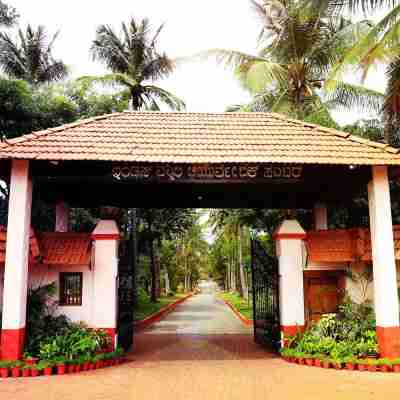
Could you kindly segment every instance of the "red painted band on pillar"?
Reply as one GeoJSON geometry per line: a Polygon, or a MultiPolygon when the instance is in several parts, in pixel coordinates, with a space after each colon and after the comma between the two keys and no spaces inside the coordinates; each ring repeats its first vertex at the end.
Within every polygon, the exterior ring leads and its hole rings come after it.
{"type": "Polygon", "coordinates": [[[273,234],[273,240],[289,239],[290,240],[302,240],[307,238],[307,234],[305,233],[281,233],[283,234],[275,233],[277,234],[273,234]]]}
{"type": "Polygon", "coordinates": [[[396,327],[376,327],[377,338],[379,347],[380,357],[383,358],[395,359],[400,357],[400,327],[398,326],[396,327]]]}
{"type": "Polygon", "coordinates": [[[22,358],[24,348],[25,338],[25,328],[18,329],[3,329],[1,332],[1,359],[8,360],[18,360],[22,358]]]}
{"type": "Polygon", "coordinates": [[[120,240],[121,238],[121,234],[92,234],[91,236],[92,240],[98,240],[96,241],[107,240],[120,240]]]}

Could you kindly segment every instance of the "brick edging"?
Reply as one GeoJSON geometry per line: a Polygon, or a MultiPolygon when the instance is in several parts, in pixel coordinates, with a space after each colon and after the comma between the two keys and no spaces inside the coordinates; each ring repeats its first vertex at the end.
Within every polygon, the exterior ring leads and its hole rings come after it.
{"type": "Polygon", "coordinates": [[[226,300],[221,296],[218,297],[234,312],[234,313],[241,321],[244,325],[249,326],[253,326],[253,320],[247,318],[236,309],[233,305],[233,304],[226,300]]]}
{"type": "Polygon", "coordinates": [[[189,293],[189,294],[179,299],[174,302],[169,304],[161,309],[157,312],[149,316],[142,320],[136,321],[134,323],[134,327],[140,330],[146,329],[163,318],[164,316],[172,311],[181,303],[193,296],[193,293],[189,293]]]}

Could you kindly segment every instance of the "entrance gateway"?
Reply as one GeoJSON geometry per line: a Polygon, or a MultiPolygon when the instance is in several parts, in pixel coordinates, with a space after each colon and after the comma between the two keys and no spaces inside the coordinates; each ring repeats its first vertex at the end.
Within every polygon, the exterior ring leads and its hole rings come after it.
{"type": "MultiPolygon", "coordinates": [[[[326,229],[326,209],[347,204],[368,187],[374,280],[374,297],[379,345],[383,356],[391,357],[400,356],[400,330],[390,197],[388,180],[400,175],[400,155],[396,149],[342,132],[294,120],[273,113],[203,113],[124,112],[90,119],[6,141],[0,145],[1,178],[10,184],[9,208],[4,277],[1,357],[9,359],[20,358],[24,344],[27,285],[31,272],[28,268],[32,197],[40,195],[41,199],[56,207],[58,220],[65,218],[67,207],[169,207],[315,209],[318,229],[326,229]]],[[[305,261],[304,245],[308,235],[295,220],[285,220],[275,235],[278,266],[257,248],[253,249],[256,337],[276,344],[281,334],[294,334],[305,325],[303,270],[305,261]],[[278,298],[277,267],[279,274],[279,303],[278,298]]],[[[114,337],[118,325],[121,334],[123,306],[129,303],[129,266],[120,265],[119,278],[120,303],[118,319],[116,309],[117,247],[120,240],[118,229],[113,221],[101,221],[92,235],[95,257],[94,265],[89,274],[93,280],[92,305],[79,315],[86,315],[90,326],[106,329],[114,337]]]]}

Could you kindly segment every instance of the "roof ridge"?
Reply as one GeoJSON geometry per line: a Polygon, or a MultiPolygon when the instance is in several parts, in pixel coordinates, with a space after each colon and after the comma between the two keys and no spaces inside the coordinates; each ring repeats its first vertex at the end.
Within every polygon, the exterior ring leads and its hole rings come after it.
{"type": "Polygon", "coordinates": [[[84,119],[73,122],[72,123],[64,124],[58,127],[49,128],[30,133],[14,138],[4,141],[5,146],[23,143],[30,139],[34,139],[42,137],[48,135],[52,133],[56,133],[61,131],[65,131],[67,129],[73,128],[85,125],[95,121],[117,116],[121,115],[123,113],[113,113],[84,119]]]}

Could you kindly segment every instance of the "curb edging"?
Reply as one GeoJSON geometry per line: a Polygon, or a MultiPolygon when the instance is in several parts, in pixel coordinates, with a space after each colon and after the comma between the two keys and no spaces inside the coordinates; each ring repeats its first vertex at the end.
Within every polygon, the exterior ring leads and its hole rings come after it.
{"type": "Polygon", "coordinates": [[[254,322],[254,320],[246,318],[243,314],[242,314],[234,307],[232,303],[227,300],[226,300],[221,296],[218,297],[234,312],[234,313],[241,321],[244,325],[249,326],[253,326],[254,322]]]}
{"type": "Polygon", "coordinates": [[[144,319],[140,320],[134,322],[134,328],[138,329],[139,330],[143,330],[149,327],[160,320],[166,315],[170,313],[172,311],[180,304],[188,299],[193,296],[193,293],[189,293],[189,294],[179,299],[174,302],[169,304],[161,309],[155,313],[149,316],[144,319]]]}

